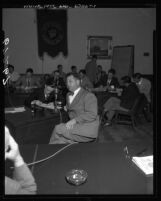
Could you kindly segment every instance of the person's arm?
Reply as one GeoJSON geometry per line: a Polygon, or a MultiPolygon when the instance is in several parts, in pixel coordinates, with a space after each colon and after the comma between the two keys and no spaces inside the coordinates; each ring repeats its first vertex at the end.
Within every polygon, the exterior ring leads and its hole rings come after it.
{"type": "Polygon", "coordinates": [[[10,131],[5,129],[5,138],[6,136],[6,132],[8,132],[9,141],[9,145],[8,145],[10,150],[5,152],[5,159],[8,159],[13,161],[14,165],[13,179],[11,179],[7,177],[5,177],[5,194],[35,194],[37,189],[37,187],[34,178],[31,173],[31,172],[25,163],[23,159],[20,154],[19,150],[18,145],[13,138],[9,133],[9,132],[10,131]]]}

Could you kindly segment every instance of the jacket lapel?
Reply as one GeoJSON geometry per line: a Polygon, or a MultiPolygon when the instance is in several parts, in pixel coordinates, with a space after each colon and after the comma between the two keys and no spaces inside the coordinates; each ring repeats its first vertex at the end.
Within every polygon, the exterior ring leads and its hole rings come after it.
{"type": "Polygon", "coordinates": [[[69,94],[68,97],[68,101],[67,99],[68,103],[68,107],[70,108],[74,106],[76,103],[77,105],[77,103],[80,99],[80,98],[82,95],[84,91],[84,90],[82,87],[74,99],[70,105],[69,100],[69,94]]]}

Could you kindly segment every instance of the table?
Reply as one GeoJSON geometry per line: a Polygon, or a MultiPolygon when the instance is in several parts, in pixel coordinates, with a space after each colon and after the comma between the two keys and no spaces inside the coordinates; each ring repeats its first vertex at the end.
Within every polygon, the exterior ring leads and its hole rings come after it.
{"type": "MultiPolygon", "coordinates": [[[[86,194],[90,195],[101,194],[105,195],[114,194],[149,194],[153,192],[153,188],[152,184],[153,180],[153,177],[146,177],[135,165],[131,160],[125,157],[124,146],[125,148],[125,143],[116,142],[114,143],[85,143],[73,144],[62,151],[52,158],[40,163],[36,164],[32,166],[33,174],[35,178],[38,188],[38,194],[61,194],[86,194]],[[87,182],[79,186],[74,186],[66,182],[65,177],[66,173],[72,169],[76,168],[82,169],[87,172],[88,176],[87,182]]],[[[20,151],[24,159],[28,163],[33,162],[35,150],[37,147],[36,161],[43,159],[51,155],[66,145],[20,145],[20,151]]],[[[138,147],[139,143],[138,142],[134,143],[132,142],[127,144],[129,151],[131,155],[140,151],[138,147]]]]}
{"type": "Polygon", "coordinates": [[[28,98],[31,93],[27,93],[20,91],[18,91],[10,92],[6,90],[5,93],[5,107],[15,107],[24,105],[24,102],[26,98],[28,98]]]}
{"type": "MultiPolygon", "coordinates": [[[[12,114],[5,114],[5,123],[9,128],[11,132],[11,133],[19,145],[20,144],[48,144],[53,130],[55,126],[55,125],[60,123],[60,114],[59,112],[55,113],[50,111],[50,110],[45,109],[42,111],[37,111],[34,116],[32,114],[30,109],[26,107],[26,111],[12,114]]],[[[64,121],[66,121],[67,117],[66,111],[62,111],[61,113],[63,122],[64,121]]]]}

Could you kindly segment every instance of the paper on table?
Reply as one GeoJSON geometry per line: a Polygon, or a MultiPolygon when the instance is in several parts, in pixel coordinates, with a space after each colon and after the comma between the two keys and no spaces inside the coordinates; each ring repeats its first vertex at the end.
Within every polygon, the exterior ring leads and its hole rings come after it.
{"type": "Polygon", "coordinates": [[[22,112],[26,111],[24,107],[18,107],[16,108],[5,108],[5,113],[13,113],[22,112]]]}
{"type": "Polygon", "coordinates": [[[151,156],[136,157],[132,157],[132,161],[147,175],[153,174],[153,155],[149,155],[151,156]]]}

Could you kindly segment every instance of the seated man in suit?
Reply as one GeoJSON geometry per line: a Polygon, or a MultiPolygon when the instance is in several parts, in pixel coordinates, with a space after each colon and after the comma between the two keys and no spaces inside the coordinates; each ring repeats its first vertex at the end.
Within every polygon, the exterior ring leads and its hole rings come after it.
{"type": "Polygon", "coordinates": [[[136,84],[141,94],[142,93],[143,93],[147,99],[147,100],[150,104],[151,100],[150,95],[151,86],[151,82],[147,79],[143,78],[141,74],[139,73],[135,73],[132,78],[133,80],[136,84]]]}
{"type": "Polygon", "coordinates": [[[122,80],[125,87],[120,95],[120,97],[112,97],[109,99],[107,101],[104,105],[104,113],[105,111],[108,119],[106,125],[110,125],[111,123],[111,121],[115,113],[115,110],[120,110],[127,111],[132,108],[133,105],[136,99],[139,95],[140,94],[138,89],[135,83],[131,82],[131,80],[129,76],[125,76],[120,79],[122,80]]]}
{"type": "Polygon", "coordinates": [[[14,66],[10,64],[8,66],[9,71],[8,75],[10,78],[9,79],[9,83],[8,81],[9,85],[10,86],[15,87],[16,82],[18,81],[20,77],[19,72],[18,74],[15,70],[14,72],[14,66]]]}
{"type": "Polygon", "coordinates": [[[10,134],[9,130],[5,125],[5,160],[7,159],[12,160],[14,165],[13,178],[8,178],[10,177],[5,176],[5,194],[36,194],[37,186],[35,182],[35,180],[30,170],[24,161],[19,151],[18,145],[10,134]]]}
{"type": "Polygon", "coordinates": [[[40,86],[38,82],[33,76],[33,70],[32,68],[28,68],[26,71],[26,76],[20,77],[20,78],[16,84],[16,86],[21,88],[22,89],[29,89],[27,90],[34,88],[36,88],[40,86]]]}
{"type": "Polygon", "coordinates": [[[41,106],[42,103],[53,103],[57,98],[57,101],[62,101],[63,103],[61,104],[64,104],[65,98],[63,97],[62,96],[59,92],[60,91],[55,91],[53,86],[53,82],[52,78],[50,78],[46,80],[45,87],[40,88],[36,90],[32,93],[30,95],[25,101],[25,106],[30,107],[31,107],[31,104],[35,104],[39,106],[41,106]]]}
{"type": "Polygon", "coordinates": [[[89,91],[92,87],[93,89],[93,85],[89,79],[86,75],[86,71],[83,69],[82,68],[79,72],[79,73],[81,80],[81,87],[85,89],[89,89],[89,91]]]}
{"type": "Polygon", "coordinates": [[[77,142],[86,142],[93,141],[98,135],[99,119],[97,113],[97,100],[94,94],[80,87],[80,78],[78,74],[73,73],[69,73],[68,75],[67,73],[67,86],[70,92],[73,92],[67,94],[67,104],[66,106],[70,119],[67,123],[62,123],[56,126],[53,132],[50,140],[50,144],[70,143],[77,142]]]}
{"type": "Polygon", "coordinates": [[[112,90],[114,88],[118,88],[119,87],[119,83],[117,78],[115,76],[115,70],[114,69],[110,69],[108,72],[108,74],[106,82],[106,87],[109,91],[112,87],[112,90]]]}
{"type": "Polygon", "coordinates": [[[105,71],[102,70],[102,66],[100,65],[98,65],[97,68],[97,74],[96,79],[94,85],[94,87],[106,86],[107,79],[107,75],[105,71]]]}
{"type": "Polygon", "coordinates": [[[63,65],[61,64],[60,63],[57,67],[57,69],[59,73],[59,77],[62,78],[63,78],[64,82],[66,82],[66,74],[67,73],[63,72],[63,65]]]}

